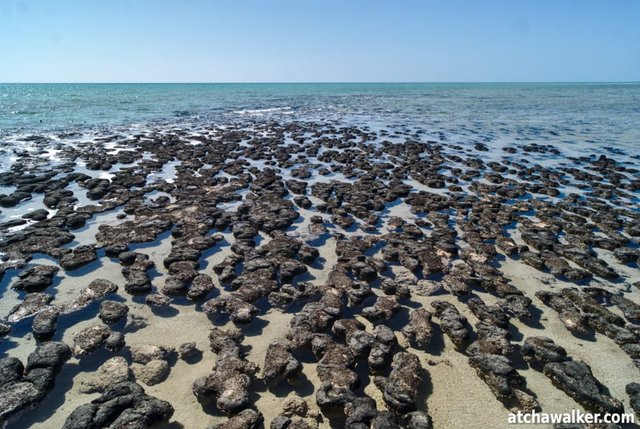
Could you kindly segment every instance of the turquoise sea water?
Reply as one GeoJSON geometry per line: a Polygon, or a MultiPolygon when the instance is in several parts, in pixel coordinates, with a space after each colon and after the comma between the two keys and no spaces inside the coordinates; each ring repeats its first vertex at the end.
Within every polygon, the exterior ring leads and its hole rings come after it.
{"type": "Polygon", "coordinates": [[[438,138],[477,139],[486,143],[499,139],[552,141],[563,144],[595,144],[636,148],[640,143],[640,83],[608,83],[441,84],[419,83],[364,83],[360,84],[0,84],[0,143],[8,144],[17,135],[60,133],[88,130],[106,130],[116,127],[138,127],[165,123],[204,124],[272,119],[283,120],[328,120],[362,125],[375,124],[382,126],[418,125],[425,128],[431,136],[438,138]]]}

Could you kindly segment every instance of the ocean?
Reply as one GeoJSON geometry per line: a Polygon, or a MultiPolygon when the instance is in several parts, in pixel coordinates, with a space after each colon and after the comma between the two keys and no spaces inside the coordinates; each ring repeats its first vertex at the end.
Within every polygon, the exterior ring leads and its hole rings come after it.
{"type": "Polygon", "coordinates": [[[421,126],[431,138],[466,141],[473,139],[487,143],[503,139],[559,143],[565,145],[593,144],[618,147],[635,148],[640,140],[640,83],[360,83],[204,84],[0,84],[0,143],[5,147],[24,135],[110,132],[114,129],[138,129],[151,126],[174,124],[194,126],[271,119],[283,121],[332,121],[376,126],[421,126]]]}

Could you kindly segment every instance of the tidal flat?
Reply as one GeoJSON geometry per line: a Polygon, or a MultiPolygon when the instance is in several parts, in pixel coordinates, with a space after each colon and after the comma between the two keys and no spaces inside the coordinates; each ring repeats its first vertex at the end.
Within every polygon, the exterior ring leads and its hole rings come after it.
{"type": "Polygon", "coordinates": [[[604,145],[575,146],[504,139],[497,142],[432,140],[420,126],[387,127],[316,121],[254,120],[239,124],[152,127],[143,131],[49,137],[41,135],[20,136],[22,146],[0,177],[0,275],[0,423],[9,428],[339,428],[469,428],[506,427],[508,414],[514,411],[640,413],[640,270],[639,154],[604,145]]]}

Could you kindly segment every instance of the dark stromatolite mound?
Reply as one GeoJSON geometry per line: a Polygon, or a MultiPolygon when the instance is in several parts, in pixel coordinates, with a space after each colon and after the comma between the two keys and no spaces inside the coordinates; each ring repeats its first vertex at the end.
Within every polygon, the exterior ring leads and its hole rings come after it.
{"type": "Polygon", "coordinates": [[[81,291],[77,298],[69,305],[64,308],[65,312],[76,310],[84,307],[93,301],[101,299],[110,294],[114,293],[118,290],[118,286],[114,283],[105,279],[96,279],[91,281],[87,287],[81,291]]]}
{"type": "Polygon", "coordinates": [[[568,330],[576,335],[581,336],[585,335],[589,333],[589,328],[584,317],[571,301],[557,293],[545,291],[536,291],[536,296],[548,306],[554,309],[557,313],[560,320],[568,330]]]}
{"type": "Polygon", "coordinates": [[[142,429],[168,422],[173,414],[175,409],[169,403],[146,394],[143,388],[135,383],[126,381],[114,385],[106,389],[100,396],[89,403],[76,408],[65,421],[63,429],[95,429],[108,427],[115,428],[131,428],[142,429]]]}
{"type": "Polygon", "coordinates": [[[636,415],[636,416],[640,415],[640,383],[633,382],[626,385],[625,389],[630,398],[630,404],[636,415]]]}
{"type": "Polygon", "coordinates": [[[149,220],[143,219],[139,221],[126,221],[115,226],[109,225],[100,225],[98,234],[96,234],[96,239],[98,243],[104,246],[123,244],[146,242],[150,242],[155,240],[159,234],[171,228],[172,222],[167,219],[159,219],[149,220]]]}
{"type": "Polygon", "coordinates": [[[261,413],[252,409],[245,409],[234,416],[229,418],[227,422],[220,424],[210,426],[206,429],[256,429],[260,427],[263,421],[263,417],[261,413]]]}
{"type": "Polygon", "coordinates": [[[60,261],[60,265],[66,270],[73,270],[77,269],[94,261],[97,260],[97,255],[95,250],[93,246],[89,245],[82,245],[75,248],[70,252],[65,254],[60,261]]]}
{"type": "Polygon", "coordinates": [[[509,319],[502,309],[502,308],[496,305],[487,305],[479,298],[474,298],[468,299],[467,304],[476,317],[482,321],[495,326],[505,329],[508,327],[509,319]]]}
{"type": "Polygon", "coordinates": [[[258,309],[251,304],[241,299],[235,294],[229,294],[231,295],[220,296],[205,302],[202,307],[205,312],[213,315],[219,312],[228,313],[231,321],[237,324],[248,323],[253,320],[254,315],[258,313],[258,309]]]}
{"type": "Polygon", "coordinates": [[[41,291],[50,286],[53,282],[54,277],[59,270],[59,267],[48,265],[35,265],[25,270],[19,274],[18,279],[13,286],[15,289],[22,290],[29,292],[41,291]]]}
{"type": "Polygon", "coordinates": [[[32,325],[32,331],[35,337],[40,340],[51,338],[55,332],[58,318],[59,314],[55,309],[46,309],[36,314],[33,320],[32,325]]]}
{"type": "Polygon", "coordinates": [[[393,350],[397,343],[397,339],[393,331],[388,327],[384,325],[377,325],[373,330],[374,342],[369,354],[367,361],[370,374],[379,374],[385,371],[391,362],[393,350]]]}
{"type": "Polygon", "coordinates": [[[508,295],[501,301],[498,304],[502,309],[508,316],[517,317],[517,318],[526,320],[531,318],[532,314],[530,308],[532,301],[530,298],[523,295],[508,295]]]}
{"type": "Polygon", "coordinates": [[[433,333],[433,329],[431,319],[432,315],[426,308],[421,308],[412,311],[410,317],[410,322],[402,330],[402,332],[408,340],[412,346],[424,350],[429,346],[433,333]]]}
{"type": "Polygon", "coordinates": [[[155,266],[154,261],[150,261],[148,255],[134,252],[124,252],[129,254],[124,260],[121,253],[120,260],[124,266],[121,271],[126,280],[125,289],[129,294],[145,294],[151,291],[152,287],[150,278],[147,271],[155,266]]]}
{"type": "Polygon", "coordinates": [[[505,328],[481,321],[475,325],[477,333],[478,339],[468,346],[466,352],[470,355],[483,354],[508,355],[514,350],[510,342],[511,338],[510,332],[505,328]]]}
{"type": "Polygon", "coordinates": [[[206,274],[198,274],[192,279],[191,284],[187,293],[187,297],[191,300],[196,301],[200,301],[204,300],[211,291],[215,289],[215,286],[210,276],[206,274]]]}
{"type": "Polygon", "coordinates": [[[316,368],[321,384],[316,393],[316,402],[321,407],[331,407],[343,405],[356,395],[353,391],[359,382],[358,375],[352,369],[355,363],[356,358],[349,348],[342,344],[336,343],[328,336],[324,336],[318,335],[312,342],[312,348],[316,356],[319,360],[316,368]]]}
{"type": "Polygon", "coordinates": [[[45,293],[36,292],[27,294],[22,303],[16,305],[8,314],[7,321],[11,323],[14,323],[34,315],[46,309],[50,308],[50,304],[53,299],[52,295],[45,293]]]}
{"type": "Polygon", "coordinates": [[[106,300],[101,303],[99,313],[99,317],[104,323],[109,324],[113,324],[117,322],[127,315],[129,309],[127,305],[119,302],[106,300]]]}
{"type": "Polygon", "coordinates": [[[400,352],[394,356],[389,377],[385,379],[380,377],[375,378],[376,383],[383,393],[383,398],[388,408],[394,412],[400,414],[404,414],[416,410],[416,406],[415,402],[424,374],[424,370],[421,365],[418,357],[414,354],[407,352],[400,352]]]}
{"type": "Polygon", "coordinates": [[[469,336],[469,326],[466,318],[460,314],[453,304],[451,304],[445,301],[433,301],[431,305],[434,309],[436,317],[440,318],[442,331],[447,334],[458,350],[462,350],[466,346],[469,336]]]}
{"type": "Polygon", "coordinates": [[[533,365],[537,365],[542,367],[546,364],[552,362],[562,362],[568,360],[567,354],[566,350],[547,337],[527,337],[522,348],[522,354],[525,360],[533,365]]]}
{"type": "Polygon", "coordinates": [[[302,364],[291,354],[291,345],[286,341],[274,341],[269,346],[266,353],[262,377],[268,385],[280,378],[289,379],[295,378],[302,370],[302,364]]]}
{"type": "Polygon", "coordinates": [[[432,428],[431,419],[427,413],[423,411],[414,411],[397,416],[388,411],[381,411],[377,409],[376,403],[372,398],[366,397],[358,397],[344,407],[345,413],[347,417],[345,421],[345,429],[384,428],[428,429],[432,428]]]}
{"type": "Polygon", "coordinates": [[[603,387],[600,383],[593,375],[589,366],[583,362],[570,360],[562,362],[550,362],[545,365],[543,371],[546,376],[549,377],[555,386],[562,390],[587,409],[595,412],[608,413],[622,413],[624,410],[622,403],[616,399],[609,396],[603,391],[603,387]]]}
{"type": "Polygon", "coordinates": [[[529,337],[525,341],[522,351],[524,357],[535,369],[541,369],[546,376],[550,378],[554,385],[571,397],[588,410],[604,413],[620,413],[624,410],[622,404],[616,399],[611,397],[605,392],[604,387],[593,375],[589,366],[581,361],[574,361],[567,354],[566,350],[553,342],[550,338],[542,337],[529,337]]]}
{"type": "Polygon", "coordinates": [[[496,398],[508,406],[512,405],[521,410],[526,411],[530,411],[539,408],[538,402],[532,394],[526,391],[526,380],[517,371],[507,356],[484,353],[480,353],[469,357],[469,363],[490,388],[496,398]]]}
{"type": "Polygon", "coordinates": [[[198,400],[204,401],[210,398],[215,399],[218,409],[227,414],[235,414],[248,407],[249,403],[249,386],[252,377],[258,370],[256,366],[245,359],[241,349],[241,343],[244,337],[237,331],[230,331],[214,328],[211,332],[210,337],[212,351],[217,354],[215,371],[208,376],[197,379],[193,385],[193,391],[198,400]]]}
{"type": "Polygon", "coordinates": [[[344,304],[343,300],[344,296],[338,289],[330,288],[325,291],[323,297],[317,302],[308,303],[290,320],[290,329],[286,336],[295,348],[303,347],[311,342],[315,334],[325,332],[336,319],[340,316],[344,304]]]}
{"type": "MultiPolygon", "coordinates": [[[[573,333],[583,335],[592,329],[610,338],[636,362],[640,362],[640,338],[634,332],[634,328],[626,324],[624,318],[612,312],[600,303],[588,293],[574,288],[564,288],[558,293],[543,291],[535,292],[537,296],[546,304],[556,310],[562,322],[573,333]]],[[[595,296],[599,295],[595,288],[585,289],[595,296]]]]}
{"type": "Polygon", "coordinates": [[[66,344],[59,342],[48,342],[42,344],[32,353],[28,356],[26,369],[17,358],[8,358],[0,359],[0,424],[13,415],[20,411],[39,403],[54,386],[56,376],[64,364],[71,356],[71,351],[66,344]]]}
{"type": "Polygon", "coordinates": [[[373,306],[367,307],[362,310],[362,315],[371,321],[383,320],[387,320],[391,319],[394,313],[399,310],[399,306],[395,297],[389,296],[383,296],[377,298],[373,306]]]}
{"type": "Polygon", "coordinates": [[[73,355],[77,357],[83,356],[95,351],[103,345],[112,333],[112,331],[107,327],[103,325],[96,325],[85,328],[74,337],[73,355]]]}
{"type": "Polygon", "coordinates": [[[366,357],[369,353],[375,341],[375,339],[373,335],[365,331],[365,326],[360,322],[354,319],[340,319],[335,322],[332,327],[333,332],[341,339],[344,341],[355,357],[366,357]]]}

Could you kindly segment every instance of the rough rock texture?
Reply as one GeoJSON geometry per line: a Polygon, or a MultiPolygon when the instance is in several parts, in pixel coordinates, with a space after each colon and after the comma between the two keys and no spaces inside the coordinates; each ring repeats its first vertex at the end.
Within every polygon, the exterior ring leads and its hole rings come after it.
{"type": "Polygon", "coordinates": [[[431,340],[433,334],[433,330],[431,322],[431,313],[427,309],[421,308],[411,312],[409,324],[402,329],[402,332],[405,336],[412,346],[423,350],[427,348],[431,340]]]}
{"type": "Polygon", "coordinates": [[[120,356],[116,356],[107,360],[93,373],[87,374],[81,379],[79,390],[83,393],[102,392],[108,388],[122,382],[129,381],[131,377],[131,373],[126,359],[120,356]]]}
{"type": "Polygon", "coordinates": [[[166,379],[170,371],[169,365],[167,361],[160,359],[153,359],[143,365],[134,363],[132,367],[133,372],[137,380],[139,380],[150,386],[160,383],[166,379]]]}
{"type": "Polygon", "coordinates": [[[74,344],[72,349],[74,356],[79,357],[86,355],[96,350],[103,345],[107,339],[111,334],[111,330],[107,327],[103,325],[96,325],[84,329],[73,338],[74,344]]]}
{"type": "Polygon", "coordinates": [[[623,413],[623,404],[618,400],[611,397],[603,392],[603,388],[599,381],[594,377],[589,366],[583,362],[570,360],[562,362],[551,362],[545,365],[543,371],[546,376],[550,378],[554,385],[566,393],[587,409],[595,412],[608,413],[623,413]]]}
{"type": "Polygon", "coordinates": [[[28,356],[26,369],[18,359],[9,357],[0,359],[0,423],[20,411],[39,403],[53,387],[55,383],[55,378],[64,364],[71,356],[71,351],[66,344],[59,342],[48,342],[38,346],[35,351],[28,356]]]}
{"type": "Polygon", "coordinates": [[[63,429],[96,429],[105,427],[118,428],[147,428],[158,424],[167,423],[175,411],[169,403],[147,395],[142,387],[132,382],[122,382],[111,386],[104,391],[101,396],[86,404],[80,406],[73,411],[66,420],[63,429]]]}
{"type": "Polygon", "coordinates": [[[383,392],[383,398],[388,408],[394,412],[401,414],[407,413],[416,410],[416,405],[415,403],[418,391],[420,387],[424,370],[421,365],[418,357],[414,354],[406,352],[400,352],[395,355],[392,362],[390,376],[386,379],[380,378],[376,378],[376,384],[380,387],[383,392]]]}
{"type": "Polygon", "coordinates": [[[291,379],[296,377],[302,371],[302,364],[290,353],[291,346],[288,342],[282,341],[274,341],[269,346],[266,353],[262,377],[268,385],[273,382],[278,378],[291,379]]]}
{"type": "Polygon", "coordinates": [[[249,403],[249,394],[248,390],[251,378],[257,371],[257,366],[245,360],[240,345],[244,336],[237,331],[230,331],[214,328],[210,335],[212,351],[217,354],[215,371],[208,376],[197,379],[193,384],[193,391],[198,400],[203,401],[215,398],[218,409],[227,414],[234,414],[248,407],[249,403]]]}
{"type": "Polygon", "coordinates": [[[13,288],[20,290],[24,290],[28,292],[32,292],[41,291],[50,286],[53,282],[54,277],[59,270],[59,267],[48,265],[35,265],[20,273],[17,281],[13,284],[13,288]]]}
{"type": "Polygon", "coordinates": [[[105,323],[110,324],[114,324],[127,315],[129,309],[127,305],[114,301],[103,301],[100,306],[99,315],[100,319],[105,323]]]}

